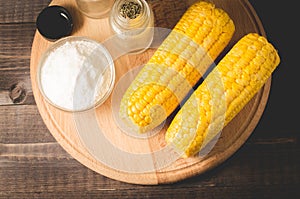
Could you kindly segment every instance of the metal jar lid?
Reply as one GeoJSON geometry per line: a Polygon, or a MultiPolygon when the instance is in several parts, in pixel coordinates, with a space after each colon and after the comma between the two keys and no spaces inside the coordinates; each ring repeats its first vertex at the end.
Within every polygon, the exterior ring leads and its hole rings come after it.
{"type": "Polygon", "coordinates": [[[61,38],[70,35],[73,29],[73,22],[71,14],[69,13],[67,9],[61,6],[55,5],[51,6],[49,6],[43,9],[40,13],[37,18],[36,25],[39,32],[43,37],[51,41],[53,41],[61,38]]]}

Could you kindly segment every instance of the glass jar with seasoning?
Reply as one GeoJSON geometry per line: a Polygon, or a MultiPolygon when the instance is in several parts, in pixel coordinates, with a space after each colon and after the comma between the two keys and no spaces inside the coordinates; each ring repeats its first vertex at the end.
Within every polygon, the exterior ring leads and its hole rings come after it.
{"type": "Polygon", "coordinates": [[[85,15],[88,17],[93,18],[103,18],[108,17],[112,7],[115,0],[76,0],[77,6],[80,11],[85,15]]]}
{"type": "Polygon", "coordinates": [[[110,25],[112,30],[115,34],[114,41],[115,45],[119,47],[124,52],[131,54],[135,54],[140,53],[144,51],[149,48],[153,40],[154,32],[154,18],[153,11],[145,0],[116,0],[114,4],[110,13],[109,20],[110,25]]]}

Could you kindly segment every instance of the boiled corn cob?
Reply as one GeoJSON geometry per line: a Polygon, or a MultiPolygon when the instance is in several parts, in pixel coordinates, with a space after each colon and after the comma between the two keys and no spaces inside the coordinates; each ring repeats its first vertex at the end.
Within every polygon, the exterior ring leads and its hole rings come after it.
{"type": "Polygon", "coordinates": [[[225,56],[190,97],[176,115],[166,132],[165,138],[168,143],[173,145],[178,151],[183,153],[183,157],[188,157],[196,154],[231,121],[260,89],[271,75],[280,62],[280,58],[275,48],[268,42],[266,38],[255,33],[249,33],[236,43],[232,49],[225,56]]]}
{"type": "Polygon", "coordinates": [[[142,69],[126,91],[121,101],[120,110],[120,116],[131,131],[142,133],[152,129],[156,127],[160,124],[171,114],[192,88],[199,80],[213,62],[230,41],[235,30],[234,24],[226,12],[220,9],[216,8],[214,4],[202,1],[199,1],[192,5],[186,12],[168,36],[163,42],[148,62],[142,69]]]}

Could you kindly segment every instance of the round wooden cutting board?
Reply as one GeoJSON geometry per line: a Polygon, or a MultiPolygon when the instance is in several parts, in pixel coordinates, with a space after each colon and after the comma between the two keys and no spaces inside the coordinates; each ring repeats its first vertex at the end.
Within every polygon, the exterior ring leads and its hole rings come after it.
{"type": "MultiPolygon", "coordinates": [[[[260,91],[224,129],[212,149],[205,155],[183,159],[179,158],[171,162],[166,163],[164,167],[157,166],[158,157],[153,155],[166,146],[164,139],[164,134],[167,124],[158,134],[142,137],[134,137],[123,132],[116,123],[113,112],[115,102],[113,97],[119,94],[118,91],[124,74],[134,76],[138,67],[146,63],[155,51],[154,47],[140,54],[132,55],[124,55],[114,60],[116,71],[116,84],[113,92],[107,101],[99,107],[93,110],[91,114],[83,113],[78,115],[60,110],[50,105],[43,97],[38,89],[36,72],[41,55],[53,42],[46,41],[37,31],[33,41],[30,67],[31,71],[32,88],[39,111],[44,121],[51,133],[62,147],[74,158],[87,167],[107,177],[124,182],[136,184],[160,184],[171,183],[204,173],[222,163],[237,151],[249,137],[259,121],[268,99],[271,83],[271,78],[260,91]],[[96,124],[99,132],[89,127],[90,123],[96,124]],[[121,155],[115,151],[122,151],[121,155]]],[[[217,7],[224,9],[234,21],[236,27],[236,31],[225,52],[229,49],[242,37],[248,33],[255,32],[265,36],[263,27],[253,8],[247,0],[213,0],[217,7]]],[[[85,36],[103,43],[112,36],[107,19],[91,19],[84,16],[78,11],[75,0],[53,0],[50,5],[61,5],[68,9],[73,17],[74,25],[72,35],[85,36]]],[[[148,0],[155,14],[155,26],[172,29],[185,11],[196,0],[163,0],[148,0]]]]}

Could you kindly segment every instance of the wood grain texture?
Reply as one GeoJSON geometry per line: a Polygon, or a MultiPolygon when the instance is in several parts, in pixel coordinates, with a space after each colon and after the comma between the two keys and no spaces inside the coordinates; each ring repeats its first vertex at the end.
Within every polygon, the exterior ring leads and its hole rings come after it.
{"type": "MultiPolygon", "coordinates": [[[[1,3],[0,11],[1,15],[1,24],[6,23],[6,24],[13,23],[22,24],[31,23],[35,22],[37,16],[41,10],[51,2],[50,0],[30,0],[30,4],[25,2],[25,1],[20,0],[10,1],[6,1],[2,0],[1,3]]],[[[21,34],[22,32],[17,31],[21,34]]]]}
{"type": "Polygon", "coordinates": [[[13,106],[0,106],[0,144],[24,144],[33,143],[56,142],[52,136],[49,132],[42,119],[36,106],[37,105],[17,105],[13,106]]]}
{"type": "MultiPolygon", "coordinates": [[[[227,198],[253,198],[253,196],[260,198],[265,198],[264,196],[273,196],[272,192],[279,193],[273,198],[295,198],[297,195],[296,187],[299,182],[299,174],[293,173],[291,169],[281,170],[284,168],[293,168],[297,167],[300,163],[298,158],[296,158],[299,153],[297,142],[291,140],[277,143],[264,144],[250,141],[245,144],[241,150],[231,157],[230,161],[226,162],[215,169],[202,175],[169,185],[149,186],[133,185],[117,181],[111,180],[88,169],[66,154],[61,148],[58,143],[45,143],[44,146],[34,145],[31,146],[32,150],[22,151],[23,155],[7,152],[1,155],[0,183],[0,197],[11,196],[23,198],[97,198],[101,197],[118,198],[196,198],[204,197],[227,198]],[[283,155],[282,161],[271,162],[270,160],[276,160],[277,155],[283,155]],[[48,150],[50,154],[42,153],[37,153],[43,148],[48,150]],[[296,157],[292,159],[285,156],[286,149],[288,149],[290,157],[296,157]],[[250,164],[256,159],[260,159],[260,163],[250,164]],[[276,175],[282,172],[286,175],[276,175]],[[18,162],[18,168],[14,165],[18,162]],[[265,182],[258,185],[257,182],[265,182]]],[[[11,148],[14,146],[5,146],[11,148]]]]}
{"type": "MultiPolygon", "coordinates": [[[[161,153],[156,154],[156,151],[163,151],[165,148],[164,133],[166,128],[153,137],[146,139],[136,139],[121,131],[114,119],[111,101],[111,97],[102,105],[95,110],[98,125],[96,130],[91,127],[93,118],[93,113],[89,114],[75,114],[62,111],[54,107],[46,101],[39,91],[37,83],[37,71],[38,63],[43,53],[52,43],[46,40],[37,32],[35,35],[32,47],[31,62],[31,73],[32,87],[38,108],[45,123],[54,137],[68,153],[84,165],[97,172],[110,178],[130,183],[139,184],[160,184],[171,183],[191,177],[195,175],[201,174],[217,166],[231,156],[248,138],[257,124],[262,114],[268,98],[271,82],[271,78],[261,90],[240,113],[222,132],[221,136],[211,152],[203,157],[193,157],[186,159],[180,158],[165,168],[161,168],[157,165],[164,164],[165,158],[160,159],[161,153]],[[100,148],[106,142],[100,143],[104,139],[108,140],[110,148],[100,148]],[[136,159],[133,154],[143,154],[143,161],[136,159]],[[99,136],[99,132],[92,133],[98,129],[103,131],[103,138],[99,136]],[[86,136],[88,134],[93,134],[93,138],[86,136]],[[105,156],[104,149],[109,155],[105,156]],[[97,144],[94,140],[99,140],[97,144]],[[141,168],[148,168],[144,170],[141,168]]],[[[232,18],[236,26],[236,31],[232,40],[228,46],[228,49],[248,32],[255,32],[264,35],[264,30],[258,18],[248,2],[235,0],[230,2],[218,1],[213,1],[217,7],[223,8],[232,18]]],[[[94,20],[83,16],[76,8],[75,0],[66,0],[64,1],[53,1],[52,4],[58,4],[67,8],[72,14],[74,21],[76,21],[72,35],[75,36],[86,36],[100,42],[112,36],[107,19],[94,20]]],[[[116,82],[118,82],[122,76],[135,67],[144,64],[150,58],[154,51],[150,50],[138,55],[126,55],[115,60],[116,76],[116,82]]],[[[168,18],[180,18],[182,14],[175,15],[173,13],[168,18]]],[[[181,8],[185,9],[193,2],[191,1],[181,8]]],[[[158,2],[154,1],[152,5],[155,8],[158,2]]],[[[159,3],[160,6],[168,6],[168,4],[159,3]]]]}
{"type": "MultiPolygon", "coordinates": [[[[31,46],[33,38],[35,31],[35,25],[32,23],[20,23],[22,24],[14,23],[0,23],[0,50],[1,48],[0,57],[0,71],[1,75],[0,82],[0,105],[27,104],[35,104],[34,98],[32,93],[30,75],[30,58],[31,46]],[[11,96],[12,92],[16,85],[22,85],[22,92],[26,95],[22,97],[15,95],[13,97],[11,96]]],[[[0,15],[3,17],[2,20],[8,20],[9,16],[4,16],[0,15]]]]}
{"type": "MultiPolygon", "coordinates": [[[[89,169],[81,164],[66,152],[56,141],[46,127],[35,105],[10,104],[5,105],[1,103],[9,99],[9,88],[14,84],[26,79],[30,80],[29,74],[30,52],[31,44],[35,30],[34,20],[41,9],[48,5],[51,1],[39,0],[0,0],[0,43],[5,44],[5,50],[0,46],[0,67],[10,68],[8,73],[0,69],[0,92],[6,92],[5,96],[0,94],[0,198],[6,199],[11,198],[52,198],[168,198],[221,198],[225,199],[256,198],[287,198],[296,199],[300,198],[299,188],[300,184],[300,142],[300,135],[297,129],[297,118],[292,118],[288,116],[296,107],[297,97],[292,95],[289,89],[284,89],[286,85],[295,85],[296,75],[291,68],[298,62],[293,62],[292,49],[295,31],[281,32],[290,28],[284,19],[288,20],[293,17],[293,12],[282,15],[278,15],[283,9],[292,10],[289,4],[272,2],[273,8],[269,9],[269,4],[256,0],[248,0],[255,5],[262,18],[269,37],[282,51],[282,57],[284,61],[275,75],[275,80],[272,84],[272,88],[268,105],[262,121],[244,145],[233,156],[213,170],[186,180],[169,185],[143,186],[124,183],[107,178],[89,169]],[[293,103],[287,104],[285,100],[281,97],[284,93],[293,103]],[[15,35],[25,35],[16,39],[15,35]],[[9,32],[6,27],[13,27],[9,32]],[[275,7],[280,4],[280,8],[275,7]],[[17,44],[18,48],[13,47],[17,44]]],[[[175,0],[173,5],[177,12],[183,13],[183,10],[175,6],[183,2],[175,0]]],[[[176,21],[171,19],[172,23],[165,20],[160,21],[170,28],[176,21]]],[[[172,0],[165,0],[172,4],[172,0]]],[[[32,90],[30,83],[28,89],[32,90]]]]}

